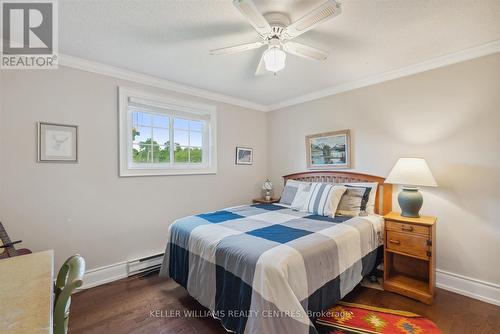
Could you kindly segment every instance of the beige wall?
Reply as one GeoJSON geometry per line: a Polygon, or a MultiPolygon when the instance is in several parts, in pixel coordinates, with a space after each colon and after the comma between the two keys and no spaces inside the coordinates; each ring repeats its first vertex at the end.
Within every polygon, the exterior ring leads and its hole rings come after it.
{"type": "Polygon", "coordinates": [[[437,228],[437,265],[440,269],[493,283],[500,284],[500,272],[498,268],[500,249],[500,53],[474,60],[301,104],[272,112],[268,116],[269,172],[275,184],[282,185],[281,175],[306,170],[304,137],[309,134],[345,129],[351,129],[354,170],[386,177],[398,157],[409,156],[420,156],[427,160],[439,185],[437,189],[425,189],[423,213],[439,217],[437,228]]]}
{"type": "Polygon", "coordinates": [[[266,114],[226,104],[198,99],[78,70],[61,67],[51,71],[1,71],[0,156],[0,219],[6,226],[13,239],[23,239],[23,245],[36,251],[51,248],[55,250],[58,266],[67,257],[78,251],[87,259],[87,269],[98,267],[163,251],[166,244],[166,235],[169,224],[178,217],[248,202],[259,193],[267,168],[266,114]],[[218,173],[214,175],[143,177],[118,178],[118,152],[117,89],[119,85],[142,89],[185,99],[198,100],[216,105],[218,115],[218,173]],[[36,121],[75,124],[79,126],[79,164],[36,164],[36,121]],[[254,166],[235,166],[234,157],[236,145],[254,148],[254,166]]]}
{"type": "Polygon", "coordinates": [[[72,253],[79,252],[86,257],[89,269],[163,251],[168,225],[177,217],[247,202],[259,193],[262,181],[268,174],[280,189],[282,174],[305,170],[304,135],[340,129],[352,129],[354,170],[385,176],[399,156],[421,156],[426,158],[439,184],[439,188],[424,190],[424,213],[438,216],[438,267],[443,270],[499,284],[500,274],[496,264],[500,255],[500,54],[455,65],[298,105],[267,114],[221,103],[214,103],[218,111],[218,174],[212,175],[118,178],[117,89],[119,85],[144,89],[180,98],[207,101],[69,68],[61,68],[56,71],[0,71],[0,219],[6,226],[14,239],[22,239],[32,250],[55,249],[58,265],[72,253]],[[36,164],[36,121],[79,124],[79,164],[36,164]],[[252,167],[234,165],[234,150],[237,145],[254,147],[255,163],[252,167]]]}

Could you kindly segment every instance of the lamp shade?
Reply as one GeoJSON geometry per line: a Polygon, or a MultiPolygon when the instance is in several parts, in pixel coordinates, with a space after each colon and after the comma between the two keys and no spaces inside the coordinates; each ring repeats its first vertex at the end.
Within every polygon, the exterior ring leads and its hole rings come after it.
{"type": "Polygon", "coordinates": [[[436,187],[437,184],[425,160],[421,158],[400,158],[391,171],[385,181],[387,183],[414,186],[425,186],[436,187]]]}
{"type": "Polygon", "coordinates": [[[275,73],[281,70],[285,67],[286,53],[277,46],[271,46],[263,53],[263,58],[266,70],[275,73]]]}
{"type": "Polygon", "coordinates": [[[272,182],[268,179],[264,182],[263,187],[263,189],[268,191],[272,190],[273,186],[272,182]]]}

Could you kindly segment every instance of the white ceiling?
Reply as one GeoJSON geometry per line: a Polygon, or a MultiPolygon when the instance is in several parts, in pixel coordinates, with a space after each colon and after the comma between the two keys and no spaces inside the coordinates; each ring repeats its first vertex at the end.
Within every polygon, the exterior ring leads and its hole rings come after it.
{"type": "MultiPolygon", "coordinates": [[[[245,53],[222,56],[210,56],[207,50],[245,42],[258,41],[256,32],[233,6],[231,0],[157,0],[67,0],[59,2],[59,49],[61,53],[127,69],[265,105],[274,104],[299,96],[409,65],[500,39],[500,0],[411,0],[385,1],[363,0],[342,1],[342,14],[295,39],[330,52],[330,56],[325,62],[314,62],[288,55],[286,68],[275,76],[254,77],[254,72],[263,49],[249,51],[245,53]]],[[[324,0],[254,0],[261,12],[281,11],[287,13],[293,21],[324,0]]]]}

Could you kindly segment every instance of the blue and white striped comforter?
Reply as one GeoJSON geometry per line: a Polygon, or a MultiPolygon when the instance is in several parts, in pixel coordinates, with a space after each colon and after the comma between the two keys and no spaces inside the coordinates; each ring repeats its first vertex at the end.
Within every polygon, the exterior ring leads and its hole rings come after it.
{"type": "Polygon", "coordinates": [[[383,221],[381,217],[373,215],[353,218],[343,217],[332,218],[294,211],[279,205],[258,204],[249,206],[242,206],[180,219],[170,226],[168,243],[160,275],[171,277],[181,285],[216,317],[226,329],[239,333],[317,333],[310,319],[341,299],[357,285],[374,267],[377,249],[380,244],[383,221]]]}

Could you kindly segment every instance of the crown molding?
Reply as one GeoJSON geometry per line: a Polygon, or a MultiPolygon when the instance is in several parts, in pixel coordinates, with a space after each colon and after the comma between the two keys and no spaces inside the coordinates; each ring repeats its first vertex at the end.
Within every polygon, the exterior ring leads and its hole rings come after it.
{"type": "Polygon", "coordinates": [[[142,84],[202,98],[243,107],[259,111],[267,112],[276,110],[352,90],[412,75],[488,55],[500,52],[500,39],[491,42],[434,58],[426,61],[373,75],[357,80],[345,83],[296,97],[273,104],[265,105],[227,95],[181,84],[153,76],[144,74],[121,68],[59,53],[59,65],[113,77],[142,84]]]}
{"type": "Polygon", "coordinates": [[[267,111],[272,111],[295,105],[314,100],[333,95],[364,87],[403,77],[454,64],[465,61],[500,52],[500,39],[495,41],[441,56],[422,62],[414,64],[397,69],[373,75],[354,81],[334,86],[321,90],[303,95],[274,104],[266,106],[267,111]]]}
{"type": "Polygon", "coordinates": [[[64,54],[59,54],[59,65],[108,76],[137,83],[164,89],[179,93],[187,94],[198,97],[215,101],[229,104],[260,111],[268,111],[267,107],[263,105],[235,97],[181,84],[171,81],[125,69],[80,58],[64,54]]]}

